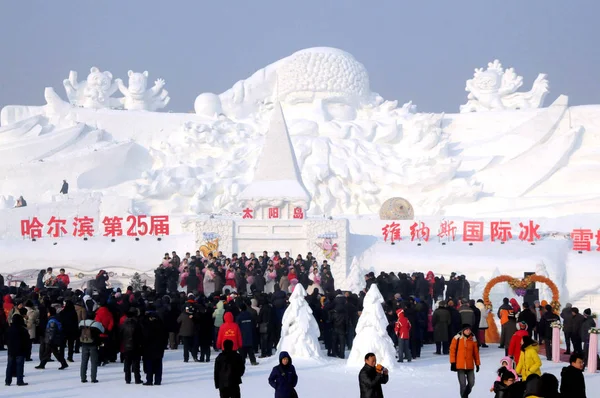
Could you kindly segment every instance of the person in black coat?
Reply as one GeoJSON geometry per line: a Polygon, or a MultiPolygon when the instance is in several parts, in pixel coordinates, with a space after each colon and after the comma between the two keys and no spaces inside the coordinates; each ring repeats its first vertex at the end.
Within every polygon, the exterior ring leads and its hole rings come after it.
{"type": "Polygon", "coordinates": [[[248,356],[252,365],[258,365],[254,352],[253,348],[254,342],[253,338],[254,330],[256,326],[255,322],[252,317],[252,315],[248,312],[246,304],[242,303],[239,308],[241,312],[239,314],[236,319],[236,321],[240,329],[242,336],[242,347],[238,350],[245,362],[246,357],[248,356]]]}
{"type": "Polygon", "coordinates": [[[270,385],[275,389],[275,398],[298,398],[295,388],[298,381],[298,377],[295,368],[292,364],[292,359],[286,351],[281,351],[279,358],[279,364],[273,368],[268,380],[270,385]]]}
{"type": "Polygon", "coordinates": [[[213,337],[214,322],[212,317],[212,313],[206,305],[200,304],[197,311],[197,325],[196,323],[199,349],[200,353],[200,362],[210,362],[210,349],[213,337]]]}
{"type": "Polygon", "coordinates": [[[548,304],[545,307],[545,312],[542,316],[540,323],[538,327],[543,330],[544,340],[545,344],[545,348],[547,360],[552,360],[552,329],[551,324],[554,322],[560,322],[560,319],[558,315],[554,313],[552,306],[548,304]]]}
{"type": "Polygon", "coordinates": [[[125,380],[127,384],[131,384],[131,374],[133,370],[136,384],[141,384],[142,382],[140,370],[143,336],[140,324],[137,318],[139,314],[139,310],[135,307],[132,307],[126,314],[127,318],[120,328],[120,332],[121,344],[123,352],[124,366],[125,380]]]}
{"type": "Polygon", "coordinates": [[[63,180],[63,183],[61,189],[59,193],[62,194],[68,194],[69,185],[66,180],[63,180]]]}
{"type": "Polygon", "coordinates": [[[198,292],[198,287],[199,279],[197,275],[197,267],[196,260],[192,260],[188,266],[188,275],[186,279],[187,293],[194,293],[194,294],[198,292]]]}
{"type": "Polygon", "coordinates": [[[223,344],[224,350],[217,357],[215,361],[214,374],[214,378],[215,388],[219,390],[221,398],[240,398],[240,388],[239,386],[242,382],[242,377],[245,371],[245,362],[241,355],[233,350],[233,341],[229,340],[225,340],[223,344]]]}
{"type": "Polygon", "coordinates": [[[358,380],[359,380],[360,398],[383,398],[382,385],[387,383],[389,379],[388,370],[377,364],[375,353],[368,353],[365,357],[365,364],[359,373],[358,380]]]}
{"type": "Polygon", "coordinates": [[[584,359],[581,353],[576,352],[571,355],[569,361],[571,366],[565,367],[564,366],[561,372],[561,378],[560,391],[563,396],[571,398],[586,398],[586,392],[585,381],[583,373],[584,363],[584,359]]]}
{"type": "Polygon", "coordinates": [[[157,315],[154,306],[149,306],[146,314],[142,321],[143,345],[142,343],[143,357],[143,365],[146,376],[146,382],[144,385],[152,386],[153,385],[161,385],[163,365],[162,362],[164,356],[166,333],[163,323],[157,315]]]}
{"type": "MultiPolygon", "coordinates": [[[[473,312],[475,320],[474,324],[472,326],[472,331],[475,337],[479,336],[479,327],[482,315],[480,310],[477,308],[475,300],[471,299],[470,301],[469,299],[469,305],[473,312]]],[[[481,342],[478,341],[478,345],[481,346],[481,342]]]]}
{"type": "Polygon", "coordinates": [[[272,354],[273,343],[272,342],[273,328],[273,324],[272,320],[273,316],[273,309],[271,305],[265,297],[261,296],[259,300],[260,307],[259,316],[259,327],[261,354],[261,358],[270,357],[272,354]]]}
{"type": "Polygon", "coordinates": [[[5,385],[10,386],[12,382],[13,373],[16,373],[17,381],[17,386],[25,386],[29,384],[24,382],[24,362],[29,349],[29,334],[25,326],[24,318],[19,314],[15,314],[12,319],[12,323],[7,332],[7,363],[5,385]]]}
{"type": "Polygon", "coordinates": [[[67,362],[74,362],[73,357],[75,342],[79,336],[79,329],[78,324],[79,320],[75,309],[74,304],[71,300],[67,300],[62,311],[58,315],[58,317],[62,326],[64,337],[63,343],[61,349],[62,355],[65,356],[65,349],[68,349],[67,356],[67,362]]]}
{"type": "Polygon", "coordinates": [[[332,356],[336,356],[341,359],[345,359],[345,352],[347,332],[349,321],[346,305],[346,299],[343,295],[339,294],[334,298],[334,308],[330,313],[332,321],[331,342],[331,352],[332,356]]]}
{"type": "Polygon", "coordinates": [[[61,366],[58,370],[63,370],[69,367],[62,354],[61,349],[64,339],[64,335],[62,330],[62,326],[56,315],[56,309],[51,306],[47,308],[48,320],[45,331],[44,340],[44,347],[43,351],[40,351],[40,364],[35,369],[45,369],[45,365],[50,361],[52,354],[60,362],[61,366]]]}

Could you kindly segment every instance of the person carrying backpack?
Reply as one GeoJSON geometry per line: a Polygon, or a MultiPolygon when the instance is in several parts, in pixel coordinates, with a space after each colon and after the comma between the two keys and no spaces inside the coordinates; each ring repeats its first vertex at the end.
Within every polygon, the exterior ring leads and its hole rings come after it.
{"type": "Polygon", "coordinates": [[[87,375],[88,361],[91,361],[91,383],[97,383],[97,370],[99,359],[99,353],[100,335],[105,332],[102,324],[94,320],[90,313],[87,320],[82,320],[79,324],[81,349],[82,357],[80,371],[81,383],[87,383],[87,375]]]}
{"type": "Polygon", "coordinates": [[[39,365],[34,368],[39,369],[45,369],[45,365],[50,361],[52,354],[61,364],[59,370],[63,370],[69,367],[60,349],[62,345],[64,337],[61,324],[58,320],[56,314],[56,309],[50,305],[47,310],[48,321],[46,326],[44,340],[44,349],[40,353],[40,359],[41,361],[39,365]]]}

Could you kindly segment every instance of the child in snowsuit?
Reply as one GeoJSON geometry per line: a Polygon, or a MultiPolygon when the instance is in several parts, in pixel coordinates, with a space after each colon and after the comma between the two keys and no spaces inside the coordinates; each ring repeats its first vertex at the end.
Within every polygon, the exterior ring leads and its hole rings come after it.
{"type": "Polygon", "coordinates": [[[519,380],[518,374],[514,368],[514,364],[513,360],[509,357],[504,357],[501,361],[501,367],[497,370],[498,377],[497,375],[496,381],[490,390],[490,392],[494,392],[495,384],[502,381],[502,375],[507,372],[512,373],[515,382],[519,380]]]}

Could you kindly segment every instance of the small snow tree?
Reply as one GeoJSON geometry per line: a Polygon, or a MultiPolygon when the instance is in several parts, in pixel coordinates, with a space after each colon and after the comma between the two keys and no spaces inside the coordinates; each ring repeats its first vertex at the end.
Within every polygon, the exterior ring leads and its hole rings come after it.
{"type": "Polygon", "coordinates": [[[290,303],[283,316],[282,321],[281,336],[277,348],[277,352],[287,351],[292,358],[313,359],[321,358],[320,344],[318,340],[320,333],[318,325],[312,311],[305,298],[307,294],[305,289],[301,284],[297,284],[289,300],[290,303]]]}
{"type": "Polygon", "coordinates": [[[365,284],[364,275],[361,267],[357,257],[353,257],[349,272],[347,276],[342,285],[342,290],[350,291],[357,294],[365,288],[365,284]]]}
{"type": "Polygon", "coordinates": [[[131,286],[134,292],[142,290],[143,282],[139,273],[137,272],[135,272],[130,282],[130,286],[131,286]]]}
{"type": "Polygon", "coordinates": [[[376,284],[372,284],[364,299],[363,306],[363,310],[359,319],[355,330],[356,334],[352,345],[352,349],[348,358],[347,365],[359,367],[364,365],[364,358],[366,354],[370,352],[375,353],[377,358],[377,362],[389,369],[393,368],[396,354],[393,342],[387,332],[388,321],[382,306],[384,300],[376,284]]]}

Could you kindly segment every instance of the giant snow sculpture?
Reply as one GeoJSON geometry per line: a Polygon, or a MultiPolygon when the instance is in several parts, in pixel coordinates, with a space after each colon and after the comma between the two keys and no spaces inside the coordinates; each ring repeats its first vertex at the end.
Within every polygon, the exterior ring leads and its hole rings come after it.
{"type": "Polygon", "coordinates": [[[301,284],[297,284],[289,300],[289,304],[282,318],[281,336],[277,348],[278,353],[286,350],[293,359],[317,359],[322,358],[319,340],[320,330],[310,307],[305,299],[306,291],[301,284]]]}
{"type": "Polygon", "coordinates": [[[364,356],[370,352],[375,353],[378,362],[390,370],[394,367],[396,354],[393,342],[387,332],[388,321],[382,306],[384,300],[376,284],[373,284],[365,296],[363,304],[363,310],[356,326],[356,335],[353,341],[352,349],[348,358],[347,365],[352,366],[364,366],[364,356]]]}
{"type": "Polygon", "coordinates": [[[96,67],[92,67],[86,80],[81,82],[77,81],[77,71],[70,71],[69,78],[63,81],[69,102],[74,105],[86,108],[99,109],[103,108],[120,107],[121,103],[119,99],[110,97],[117,91],[120,79],[116,79],[113,83],[113,75],[107,71],[102,72],[96,67]]]}
{"type": "Polygon", "coordinates": [[[128,73],[129,80],[127,88],[120,79],[117,79],[118,87],[120,91],[124,96],[123,100],[124,108],[128,110],[141,110],[154,111],[166,107],[170,100],[168,93],[164,88],[165,82],[163,79],[157,79],[153,87],[147,90],[148,71],[140,73],[129,70],[128,73]]]}
{"type": "Polygon", "coordinates": [[[549,91],[548,88],[548,82],[545,74],[539,74],[534,83],[532,89],[528,92],[515,92],[523,85],[523,80],[522,76],[517,76],[513,68],[504,70],[501,63],[497,60],[489,63],[487,69],[477,68],[475,70],[473,79],[467,80],[465,89],[468,93],[468,102],[460,107],[460,112],[464,113],[478,111],[510,109],[520,109],[537,108],[541,107],[545,97],[549,91]]]}

